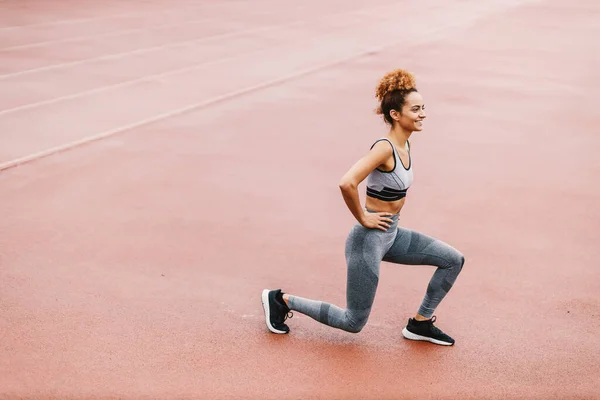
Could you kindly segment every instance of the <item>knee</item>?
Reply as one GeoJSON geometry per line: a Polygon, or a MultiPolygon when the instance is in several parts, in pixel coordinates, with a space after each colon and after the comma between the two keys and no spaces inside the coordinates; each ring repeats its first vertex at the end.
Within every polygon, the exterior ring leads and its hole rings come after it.
{"type": "Polygon", "coordinates": [[[458,251],[454,261],[454,267],[458,269],[458,273],[459,272],[461,271],[463,267],[465,262],[465,258],[463,254],[459,252],[458,251]]]}
{"type": "Polygon", "coordinates": [[[450,270],[456,271],[457,274],[461,272],[462,269],[465,262],[465,258],[463,254],[457,250],[451,248],[451,251],[446,255],[445,260],[446,265],[442,268],[446,268],[450,270]]]}
{"type": "Polygon", "coordinates": [[[355,333],[355,334],[359,333],[363,329],[364,325],[360,326],[347,326],[349,327],[345,330],[350,333],[355,333]]]}
{"type": "Polygon", "coordinates": [[[352,333],[359,333],[363,329],[367,322],[367,318],[361,318],[354,321],[350,321],[350,322],[347,327],[346,331],[352,333]]]}

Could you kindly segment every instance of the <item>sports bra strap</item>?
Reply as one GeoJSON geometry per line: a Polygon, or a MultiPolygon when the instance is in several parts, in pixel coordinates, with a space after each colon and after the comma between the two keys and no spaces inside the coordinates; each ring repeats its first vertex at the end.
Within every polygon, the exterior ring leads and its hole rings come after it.
{"type": "Polygon", "coordinates": [[[395,147],[391,141],[389,139],[385,138],[381,138],[374,142],[370,149],[372,149],[375,145],[377,143],[383,140],[387,141],[391,146],[393,151],[394,157],[395,155],[395,147]]]}

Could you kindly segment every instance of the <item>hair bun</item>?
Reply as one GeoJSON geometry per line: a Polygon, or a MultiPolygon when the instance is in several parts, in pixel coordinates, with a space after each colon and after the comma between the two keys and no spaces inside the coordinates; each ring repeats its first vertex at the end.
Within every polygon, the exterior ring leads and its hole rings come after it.
{"type": "Polygon", "coordinates": [[[380,80],[376,90],[376,96],[379,101],[382,101],[386,94],[395,90],[403,90],[416,89],[416,81],[414,75],[403,69],[397,69],[388,73],[380,80]]]}

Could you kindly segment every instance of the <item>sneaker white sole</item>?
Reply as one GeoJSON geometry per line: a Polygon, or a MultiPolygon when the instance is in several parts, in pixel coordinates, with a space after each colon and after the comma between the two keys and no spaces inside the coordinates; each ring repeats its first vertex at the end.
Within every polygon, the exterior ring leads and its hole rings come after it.
{"type": "Polygon", "coordinates": [[[265,288],[262,292],[261,300],[263,307],[263,308],[265,315],[265,319],[267,327],[272,333],[281,334],[287,334],[287,332],[279,330],[272,326],[270,322],[269,296],[269,294],[270,290],[266,289],[265,288]]]}
{"type": "Polygon", "coordinates": [[[406,339],[420,341],[427,341],[435,344],[448,346],[452,346],[454,344],[432,338],[415,334],[409,331],[405,328],[404,328],[402,332],[403,335],[406,339]]]}

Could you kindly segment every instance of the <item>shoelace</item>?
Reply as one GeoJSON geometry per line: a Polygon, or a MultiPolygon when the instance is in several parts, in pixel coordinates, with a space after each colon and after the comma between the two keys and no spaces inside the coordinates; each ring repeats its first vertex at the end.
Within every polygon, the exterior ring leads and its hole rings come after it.
{"type": "Polygon", "coordinates": [[[280,311],[282,311],[279,315],[279,319],[278,323],[285,323],[286,320],[293,317],[293,312],[286,306],[284,309],[280,308],[280,311]],[[287,309],[287,312],[284,311],[287,309]]]}
{"type": "Polygon", "coordinates": [[[293,316],[293,312],[290,311],[285,314],[281,315],[280,313],[280,316],[277,321],[278,324],[283,324],[288,318],[292,318],[293,316]]]}
{"type": "Polygon", "coordinates": [[[435,333],[439,335],[444,334],[441,330],[433,325],[433,324],[436,320],[436,316],[432,316],[432,318],[428,321],[428,325],[429,325],[431,330],[435,333]]]}
{"type": "Polygon", "coordinates": [[[283,302],[284,308],[285,306],[284,310],[287,309],[287,312],[283,319],[284,323],[286,319],[291,318],[293,317],[293,313],[290,309],[285,302],[283,302]]]}

